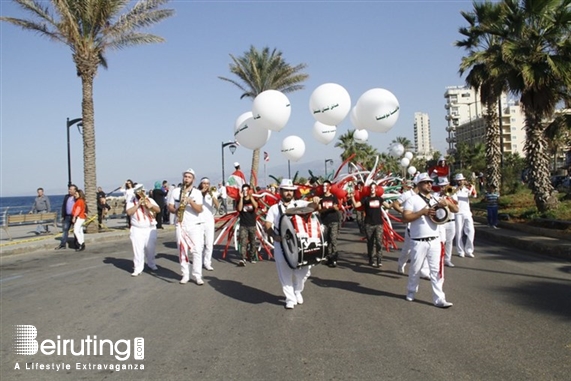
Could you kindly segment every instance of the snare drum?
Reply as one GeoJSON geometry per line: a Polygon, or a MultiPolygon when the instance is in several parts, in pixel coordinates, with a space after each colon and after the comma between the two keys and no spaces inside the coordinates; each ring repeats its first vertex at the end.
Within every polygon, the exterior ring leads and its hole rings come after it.
{"type": "Polygon", "coordinates": [[[286,261],[290,268],[295,269],[305,266],[317,264],[326,258],[327,244],[323,238],[323,229],[319,220],[318,214],[311,209],[312,213],[300,214],[293,214],[290,212],[281,216],[279,226],[282,250],[286,261]]]}

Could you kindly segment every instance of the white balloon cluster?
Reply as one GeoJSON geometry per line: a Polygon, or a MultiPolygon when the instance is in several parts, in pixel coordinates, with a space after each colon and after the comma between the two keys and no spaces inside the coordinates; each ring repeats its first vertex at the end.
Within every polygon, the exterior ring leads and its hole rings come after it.
{"type": "MultiPolygon", "coordinates": [[[[408,167],[413,158],[413,154],[410,152],[405,152],[404,146],[400,143],[394,142],[389,147],[389,153],[392,157],[397,158],[403,156],[400,161],[400,167],[404,168],[408,167]]],[[[413,165],[408,168],[408,173],[413,176],[415,172],[416,174],[416,169],[413,165]]]]}

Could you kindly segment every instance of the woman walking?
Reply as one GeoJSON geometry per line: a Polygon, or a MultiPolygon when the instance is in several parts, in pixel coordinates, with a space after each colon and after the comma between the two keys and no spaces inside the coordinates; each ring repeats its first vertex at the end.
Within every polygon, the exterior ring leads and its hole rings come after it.
{"type": "Polygon", "coordinates": [[[85,243],[83,228],[83,224],[86,218],[86,210],[85,195],[82,190],[77,190],[74,195],[75,201],[72,211],[72,222],[74,227],[73,230],[75,238],[76,251],[81,251],[85,250],[85,243]]]}

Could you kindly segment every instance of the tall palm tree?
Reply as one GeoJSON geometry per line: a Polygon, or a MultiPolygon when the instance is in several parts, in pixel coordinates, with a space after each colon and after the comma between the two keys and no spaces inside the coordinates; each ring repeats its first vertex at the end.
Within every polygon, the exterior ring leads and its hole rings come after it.
{"type": "Polygon", "coordinates": [[[370,169],[374,165],[375,159],[378,154],[377,149],[366,143],[357,143],[354,139],[355,130],[348,130],[347,133],[341,135],[335,144],[334,148],[339,148],[343,151],[340,156],[342,161],[344,161],[354,154],[356,154],[352,161],[361,165],[367,169],[370,169]]]}
{"type": "MultiPolygon", "coordinates": [[[[71,49],[76,71],[82,82],[82,107],[84,174],[84,186],[88,210],[97,211],[96,194],[97,183],[96,177],[95,136],[93,89],[94,78],[100,65],[107,69],[106,52],[111,49],[122,49],[127,47],[151,43],[163,42],[164,38],[137,31],[162,21],[175,13],[172,9],[158,9],[170,0],[141,0],[123,14],[120,13],[129,5],[130,0],[53,0],[47,5],[45,1],[35,0],[12,0],[33,16],[31,20],[8,17],[0,17],[0,21],[4,21],[49,38],[51,40],[65,44],[71,49]]],[[[89,233],[97,231],[97,224],[89,224],[87,228],[89,233]]]]}
{"type": "MultiPolygon", "coordinates": [[[[252,45],[248,51],[244,52],[243,56],[239,57],[230,54],[232,61],[230,65],[230,72],[238,77],[239,81],[219,76],[220,79],[231,83],[238,87],[243,92],[240,98],[250,98],[252,101],[258,95],[264,91],[269,90],[276,90],[285,93],[290,93],[305,88],[300,84],[310,76],[301,72],[308,66],[305,64],[300,64],[292,66],[286,62],[281,51],[274,49],[270,51],[269,47],[265,47],[260,51],[252,45]]],[[[259,163],[260,149],[255,149],[252,156],[251,177],[249,182],[255,186],[259,167],[259,163]]]]}
{"type": "MultiPolygon", "coordinates": [[[[490,67],[498,70],[509,91],[520,98],[525,120],[526,142],[524,148],[530,172],[529,185],[533,193],[537,209],[543,213],[558,206],[557,198],[552,193],[553,189],[550,182],[549,159],[545,148],[546,144],[544,132],[545,128],[544,120],[552,118],[556,106],[568,93],[571,86],[571,24],[571,0],[503,0],[493,5],[498,8],[497,17],[492,18],[490,23],[480,23],[478,32],[492,36],[499,40],[492,46],[501,48],[500,60],[490,67]]],[[[493,78],[498,78],[496,73],[491,71],[493,78]]]]}
{"type": "Polygon", "coordinates": [[[560,153],[567,149],[571,148],[571,114],[567,113],[558,113],[553,120],[549,123],[544,132],[547,143],[547,149],[553,160],[553,171],[557,171],[557,160],[560,153]]]}
{"type": "Polygon", "coordinates": [[[467,56],[462,58],[459,72],[461,76],[469,70],[466,80],[468,85],[479,90],[480,100],[487,110],[483,115],[486,125],[485,133],[486,149],[486,177],[488,185],[492,185],[500,190],[501,178],[501,172],[500,165],[501,161],[500,132],[497,109],[498,105],[498,99],[507,87],[501,72],[503,68],[500,40],[497,36],[482,31],[483,27],[491,28],[495,26],[501,26],[500,8],[493,3],[487,2],[474,3],[474,10],[470,12],[460,12],[470,27],[461,27],[458,32],[466,38],[455,43],[456,46],[465,48],[468,52],[467,56]]]}

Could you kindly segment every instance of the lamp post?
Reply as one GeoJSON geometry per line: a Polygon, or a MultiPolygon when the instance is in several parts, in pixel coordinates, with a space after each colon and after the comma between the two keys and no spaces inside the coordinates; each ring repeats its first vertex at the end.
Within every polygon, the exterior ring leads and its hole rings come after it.
{"type": "Polygon", "coordinates": [[[78,132],[82,124],[82,118],[78,118],[70,120],[68,117],[66,122],[67,134],[67,153],[68,175],[68,188],[72,185],[71,174],[71,163],[70,142],[70,134],[69,130],[73,125],[77,123],[78,128],[78,132]]]}
{"type": "Polygon", "coordinates": [[[333,160],[331,159],[325,159],[324,164],[325,168],[325,172],[324,179],[327,179],[327,167],[328,163],[331,164],[333,164],[333,160]]]}
{"type": "Polygon", "coordinates": [[[231,153],[234,154],[235,151],[237,147],[237,143],[234,141],[231,142],[221,143],[222,157],[222,185],[226,185],[225,177],[225,173],[224,171],[225,167],[224,152],[224,148],[228,146],[231,153]]]}

